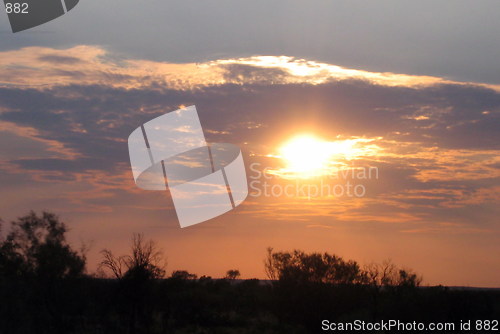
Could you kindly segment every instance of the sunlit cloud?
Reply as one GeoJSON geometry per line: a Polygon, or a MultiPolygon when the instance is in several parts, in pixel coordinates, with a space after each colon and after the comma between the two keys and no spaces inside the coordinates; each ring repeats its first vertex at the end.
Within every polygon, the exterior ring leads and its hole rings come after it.
{"type": "Polygon", "coordinates": [[[128,59],[119,59],[108,53],[105,49],[94,46],[77,46],[69,49],[62,50],[40,47],[30,47],[17,50],[0,52],[0,85],[8,87],[13,85],[17,86],[44,89],[55,86],[78,85],[100,85],[118,88],[131,89],[145,87],[162,89],[175,88],[188,89],[198,85],[223,83],[223,70],[193,63],[187,64],[176,64],[128,59]]]}
{"type": "MultiPolygon", "coordinates": [[[[430,86],[438,84],[448,84],[457,82],[438,77],[410,75],[387,72],[371,72],[360,70],[345,68],[330,64],[284,56],[254,56],[254,57],[220,60],[211,62],[211,64],[234,65],[246,65],[259,68],[276,69],[280,69],[286,72],[289,76],[284,81],[284,83],[298,83],[321,84],[334,80],[362,80],[373,84],[396,87],[419,87],[430,86]]],[[[500,86],[480,84],[489,88],[500,90],[500,86]]]]}
{"type": "Polygon", "coordinates": [[[344,68],[336,65],[285,56],[258,56],[243,58],[214,60],[200,63],[184,63],[180,64],[137,59],[121,58],[98,46],[80,45],[66,49],[55,49],[43,47],[29,47],[21,49],[0,52],[0,85],[5,87],[14,86],[37,88],[41,89],[64,85],[101,85],[118,88],[131,89],[138,89],[146,87],[150,89],[192,89],[227,84],[310,84],[315,85],[339,81],[359,80],[372,84],[391,87],[405,87],[416,88],[444,84],[470,85],[488,88],[500,91],[500,86],[478,83],[458,82],[439,77],[412,75],[384,72],[373,72],[344,68]]]}

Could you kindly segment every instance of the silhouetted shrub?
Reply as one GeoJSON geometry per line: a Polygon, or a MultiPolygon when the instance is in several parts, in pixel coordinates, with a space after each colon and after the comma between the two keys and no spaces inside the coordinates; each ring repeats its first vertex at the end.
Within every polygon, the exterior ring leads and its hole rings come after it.
{"type": "Polygon", "coordinates": [[[103,258],[100,264],[100,269],[106,269],[112,272],[115,277],[119,279],[133,279],[140,280],[159,279],[164,277],[166,264],[163,258],[162,252],[158,250],[155,244],[152,240],[144,241],[142,234],[134,234],[132,240],[131,254],[117,257],[109,250],[105,249],[101,251],[103,258]]]}
{"type": "Polygon", "coordinates": [[[313,253],[307,254],[303,251],[297,250],[290,252],[273,252],[273,248],[268,248],[267,257],[265,261],[265,269],[267,274],[270,279],[275,280],[293,282],[298,282],[342,284],[352,284],[364,282],[364,276],[358,264],[354,261],[345,261],[340,257],[326,253],[313,253]]]}
{"type": "Polygon", "coordinates": [[[190,273],[188,271],[184,270],[177,270],[173,272],[171,276],[171,279],[178,280],[196,280],[198,275],[190,273]]]}
{"type": "Polygon", "coordinates": [[[240,277],[241,276],[239,270],[228,270],[226,273],[226,274],[225,278],[230,280],[234,280],[240,277]]]}

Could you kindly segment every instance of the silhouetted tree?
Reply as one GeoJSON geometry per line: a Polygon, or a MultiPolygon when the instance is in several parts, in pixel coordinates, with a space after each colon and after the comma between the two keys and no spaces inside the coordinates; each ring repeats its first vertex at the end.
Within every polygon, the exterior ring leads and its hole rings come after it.
{"type": "Polygon", "coordinates": [[[267,248],[267,257],[265,260],[265,270],[269,278],[273,280],[287,281],[344,284],[362,283],[364,278],[359,266],[355,261],[345,261],[340,257],[326,253],[313,253],[307,254],[302,251],[296,250],[289,252],[273,252],[273,248],[267,248]]]}
{"type": "Polygon", "coordinates": [[[226,274],[225,278],[230,280],[234,280],[240,277],[240,273],[239,270],[228,270],[226,273],[226,274]]]}
{"type": "Polygon", "coordinates": [[[413,272],[411,269],[407,269],[399,268],[389,260],[386,260],[380,264],[374,263],[366,265],[363,270],[367,284],[377,287],[388,287],[392,286],[416,287],[420,285],[422,281],[422,277],[413,272]]]}
{"type": "Polygon", "coordinates": [[[72,249],[66,240],[65,235],[67,227],[54,213],[44,212],[39,215],[32,211],[27,215],[19,218],[11,223],[11,231],[0,244],[0,274],[17,276],[21,275],[52,279],[82,276],[85,271],[86,259],[84,246],[79,252],[72,249]]]}
{"type": "Polygon", "coordinates": [[[80,278],[84,277],[86,261],[84,246],[80,251],[74,250],[66,240],[67,227],[55,214],[47,212],[39,214],[32,211],[27,215],[19,218],[11,223],[8,234],[0,239],[0,299],[3,304],[0,308],[0,332],[7,333],[15,332],[14,328],[22,328],[19,332],[63,333],[70,325],[64,321],[62,314],[64,310],[70,309],[78,305],[68,295],[77,294],[78,289],[71,289],[81,283],[80,278]],[[31,310],[31,317],[26,316],[31,310]]]}
{"type": "Polygon", "coordinates": [[[133,234],[132,241],[131,254],[117,257],[109,250],[105,249],[102,251],[103,259],[99,266],[101,270],[110,270],[120,283],[119,298],[125,309],[125,313],[128,320],[128,328],[130,334],[148,332],[153,320],[151,311],[153,296],[153,281],[164,277],[166,264],[163,258],[162,252],[158,250],[153,240],[145,241],[142,234],[133,234]]]}
{"type": "Polygon", "coordinates": [[[110,270],[117,279],[142,279],[146,280],[151,279],[159,279],[164,277],[165,273],[166,262],[164,260],[162,252],[158,250],[153,240],[145,241],[142,234],[134,234],[132,240],[131,254],[117,257],[109,250],[105,249],[102,251],[103,259],[100,264],[100,268],[110,270]]]}

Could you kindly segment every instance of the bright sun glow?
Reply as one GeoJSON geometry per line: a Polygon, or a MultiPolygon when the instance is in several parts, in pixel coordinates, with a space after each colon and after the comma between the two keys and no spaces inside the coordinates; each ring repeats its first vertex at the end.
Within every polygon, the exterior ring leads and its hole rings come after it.
{"type": "Polygon", "coordinates": [[[289,170],[295,173],[314,175],[320,173],[323,169],[327,167],[330,157],[330,153],[327,148],[328,142],[323,141],[311,136],[303,136],[295,137],[283,146],[280,150],[281,157],[286,160],[289,170]]]}
{"type": "Polygon", "coordinates": [[[370,145],[371,139],[356,138],[332,141],[326,141],[311,135],[301,135],[293,138],[282,146],[279,150],[279,158],[285,160],[287,167],[270,172],[285,177],[290,177],[309,178],[329,174],[333,168],[339,164],[341,160],[349,160],[376,153],[378,147],[375,145],[370,145]]]}

